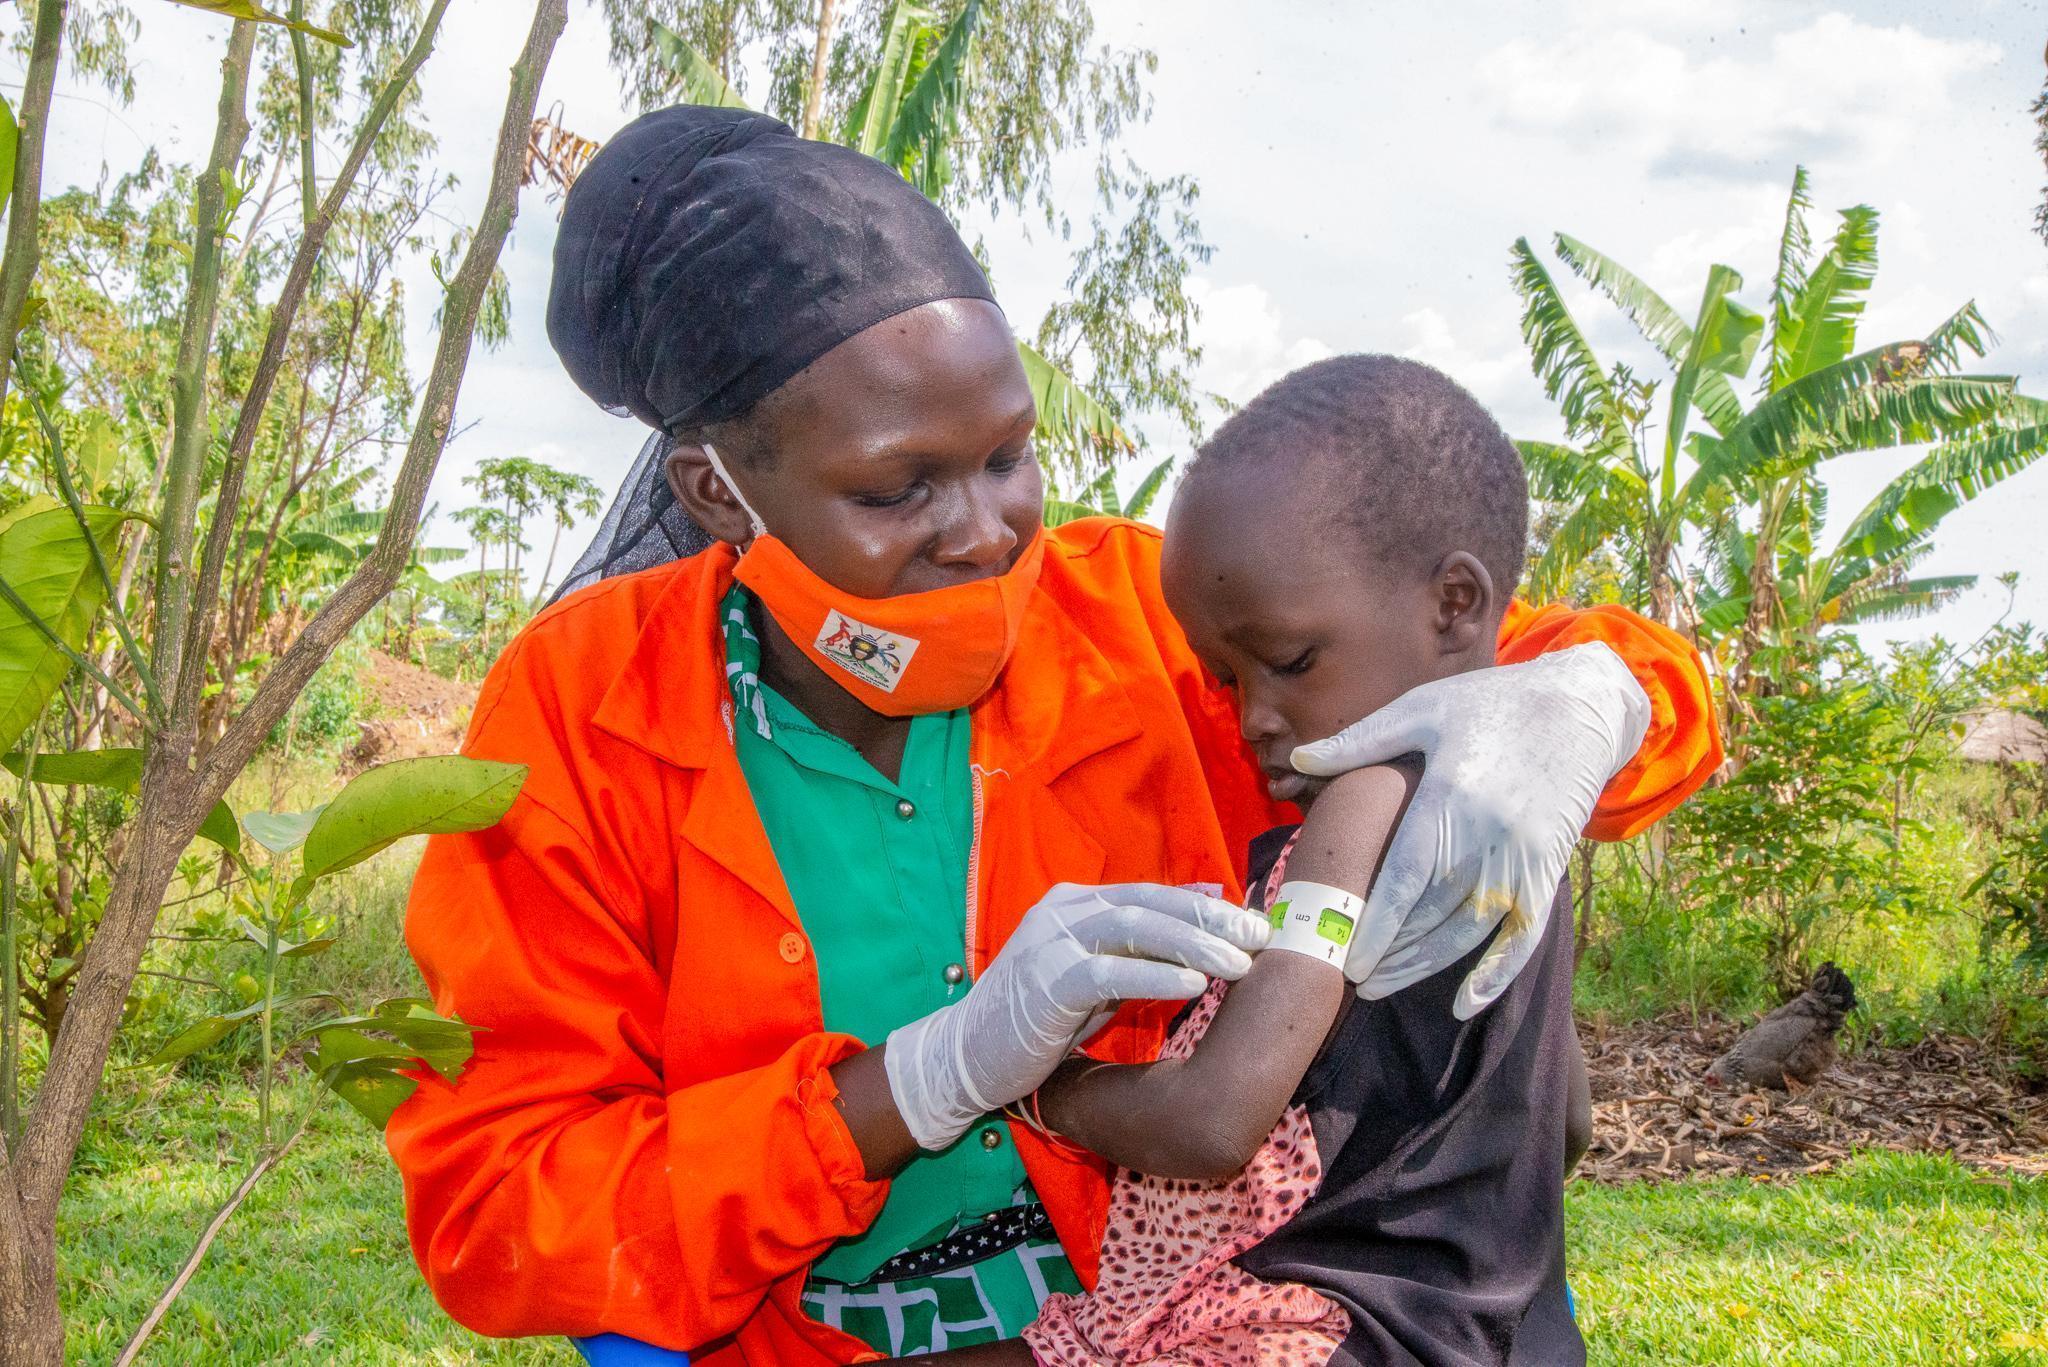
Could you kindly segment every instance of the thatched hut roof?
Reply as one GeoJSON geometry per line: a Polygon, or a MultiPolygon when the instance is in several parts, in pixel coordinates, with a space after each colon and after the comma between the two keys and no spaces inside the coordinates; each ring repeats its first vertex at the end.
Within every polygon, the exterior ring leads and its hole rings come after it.
{"type": "Polygon", "coordinates": [[[1958,753],[1963,759],[1985,763],[2048,763],[2048,728],[2027,714],[2002,708],[1989,708],[1963,717],[1963,733],[1958,743],[1958,753]]]}

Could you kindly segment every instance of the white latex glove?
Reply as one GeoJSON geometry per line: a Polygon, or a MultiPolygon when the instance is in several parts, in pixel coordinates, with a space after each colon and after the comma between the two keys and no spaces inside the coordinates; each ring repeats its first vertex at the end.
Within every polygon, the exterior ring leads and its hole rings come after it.
{"type": "Polygon", "coordinates": [[[1623,661],[1603,643],[1587,643],[1518,664],[1464,673],[1422,685],[1333,737],[1295,749],[1292,762],[1300,772],[1327,777],[1415,752],[1424,755],[1425,769],[1375,882],[1347,956],[1346,973],[1366,999],[1382,998],[1457,962],[1504,920],[1508,923],[1462,984],[1453,1008],[1458,1019],[1470,1018],[1501,994],[1537,949],[1573,848],[1608,781],[1634,758],[1651,720],[1649,699],[1623,661]]]}
{"type": "Polygon", "coordinates": [[[913,1136],[925,1150],[944,1149],[983,1116],[1036,1090],[1084,1035],[1094,1032],[1116,1004],[1129,1000],[1186,1000],[1202,993],[1209,977],[1240,979],[1271,932],[1263,917],[1196,890],[1141,884],[1090,887],[1060,883],[1034,906],[964,998],[890,1033],[884,1060],[893,1098],[913,1136]]]}

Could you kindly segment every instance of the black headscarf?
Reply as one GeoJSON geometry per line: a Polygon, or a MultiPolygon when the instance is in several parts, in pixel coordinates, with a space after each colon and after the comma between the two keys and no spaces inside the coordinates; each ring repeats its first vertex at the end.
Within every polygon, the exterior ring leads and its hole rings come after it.
{"type": "Polygon", "coordinates": [[[590,162],[567,197],[558,234],[547,322],[549,338],[578,387],[609,411],[633,414],[661,434],[644,449],[592,546],[561,586],[564,593],[601,577],[657,564],[702,547],[707,541],[674,503],[662,473],[672,433],[739,416],[818,357],[870,326],[925,303],[954,298],[994,299],[983,273],[943,213],[890,167],[845,147],[801,139],[778,120],[743,110],[679,105],[643,116],[619,132],[590,162]]]}

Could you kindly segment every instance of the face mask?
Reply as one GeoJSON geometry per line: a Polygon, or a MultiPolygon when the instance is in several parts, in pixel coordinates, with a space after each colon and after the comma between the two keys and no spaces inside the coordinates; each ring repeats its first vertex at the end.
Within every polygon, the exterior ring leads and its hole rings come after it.
{"type": "Polygon", "coordinates": [[[748,516],[755,536],[736,564],[735,574],[759,599],[788,637],[829,676],[873,711],[896,717],[948,711],[970,705],[989,690],[1016,646],[1023,616],[1037,581],[1043,558],[1043,535],[1037,534],[1011,568],[1002,574],[951,587],[881,599],[858,598],[828,584],[770,532],[741,493],[713,447],[703,445],[712,467],[748,516]]]}

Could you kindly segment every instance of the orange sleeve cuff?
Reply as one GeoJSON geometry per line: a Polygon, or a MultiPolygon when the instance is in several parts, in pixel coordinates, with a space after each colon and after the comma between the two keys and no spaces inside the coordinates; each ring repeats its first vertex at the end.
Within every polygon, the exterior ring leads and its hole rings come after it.
{"type": "Polygon", "coordinates": [[[1498,657],[1501,663],[1521,663],[1543,653],[1597,641],[1611,647],[1639,681],[1651,705],[1651,721],[1636,756],[1605,787],[1585,833],[1594,840],[1617,841],[1638,834],[1677,808],[1720,767],[1723,752],[1711,685],[1698,651],[1680,634],[1619,606],[1603,605],[1576,611],[1557,604],[1538,609],[1516,600],[1503,620],[1498,657]]]}

